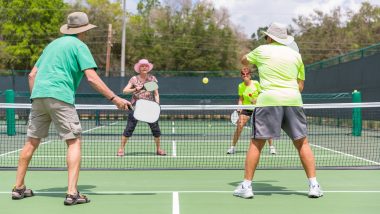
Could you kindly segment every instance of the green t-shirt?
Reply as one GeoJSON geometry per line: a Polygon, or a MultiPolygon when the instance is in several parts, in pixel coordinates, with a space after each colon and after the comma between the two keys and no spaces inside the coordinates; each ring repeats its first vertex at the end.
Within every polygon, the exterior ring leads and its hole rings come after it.
{"type": "Polygon", "coordinates": [[[74,35],[66,35],[53,41],[46,47],[35,65],[37,68],[37,72],[31,96],[31,99],[38,98],[45,98],[47,97],[56,99],[73,105],[75,101],[75,93],[84,74],[84,70],[93,68],[94,69],[98,68],[87,45],[80,40],[74,35]]]}
{"type": "Polygon", "coordinates": [[[267,106],[302,106],[303,104],[301,95],[298,84],[297,79],[305,80],[305,74],[304,65],[300,54],[288,47],[278,43],[273,43],[265,45],[261,45],[247,55],[247,59],[251,64],[255,64],[258,68],[260,80],[261,92],[257,100],[256,106],[260,107],[267,106]]]}
{"type": "Polygon", "coordinates": [[[243,82],[239,84],[238,89],[238,93],[240,97],[243,97],[243,100],[242,105],[253,105],[252,102],[254,100],[259,96],[260,90],[260,85],[258,81],[252,80],[250,86],[248,86],[243,82]]]}

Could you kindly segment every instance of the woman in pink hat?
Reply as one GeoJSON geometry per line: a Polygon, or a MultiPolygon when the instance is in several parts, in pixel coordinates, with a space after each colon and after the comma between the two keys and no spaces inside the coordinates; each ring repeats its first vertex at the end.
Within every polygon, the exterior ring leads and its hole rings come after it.
{"type": "MultiPolygon", "coordinates": [[[[151,92],[143,90],[143,87],[146,82],[158,82],[155,76],[148,73],[153,69],[153,65],[146,59],[142,59],[134,65],[134,69],[138,74],[130,79],[127,85],[123,90],[123,94],[128,94],[132,93],[132,98],[131,102],[133,106],[138,99],[145,99],[154,101],[159,103],[159,95],[158,90],[151,92]]],[[[118,156],[124,156],[125,146],[128,140],[132,135],[138,122],[133,116],[133,112],[129,112],[127,124],[122,136],[121,145],[117,153],[118,156]]],[[[154,137],[154,141],[156,145],[156,154],[162,156],[166,155],[165,151],[160,148],[160,137],[161,133],[158,122],[157,120],[155,123],[148,123],[154,137]]]]}

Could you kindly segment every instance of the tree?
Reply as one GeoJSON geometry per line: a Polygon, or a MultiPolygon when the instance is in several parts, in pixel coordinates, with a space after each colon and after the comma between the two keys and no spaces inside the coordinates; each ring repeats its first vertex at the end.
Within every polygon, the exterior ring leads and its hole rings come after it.
{"type": "Polygon", "coordinates": [[[61,0],[41,0],[37,1],[33,0],[0,0],[0,38],[1,54],[0,63],[4,65],[4,67],[14,69],[30,69],[35,63],[45,46],[59,35],[59,28],[65,20],[67,5],[61,0]]]}
{"type": "MultiPolygon", "coordinates": [[[[123,13],[122,9],[120,5],[121,1],[97,0],[76,0],[73,5],[71,5],[70,11],[82,11],[87,13],[89,18],[90,23],[94,24],[98,27],[94,29],[87,32],[85,42],[89,47],[98,66],[100,72],[105,71],[106,57],[107,38],[108,32],[108,25],[112,24],[113,33],[114,33],[112,41],[113,43],[117,42],[121,40],[122,17],[123,13]]],[[[118,75],[120,72],[120,48],[117,46],[113,46],[111,54],[111,68],[115,68],[111,70],[111,75],[118,75]]]]}
{"type": "Polygon", "coordinates": [[[358,12],[354,12],[349,10],[345,11],[338,7],[328,13],[316,10],[314,13],[307,16],[300,16],[293,20],[296,26],[293,28],[299,30],[296,33],[296,41],[297,41],[306,64],[337,56],[351,51],[371,45],[380,41],[380,7],[373,6],[368,2],[364,2],[358,12]]]}

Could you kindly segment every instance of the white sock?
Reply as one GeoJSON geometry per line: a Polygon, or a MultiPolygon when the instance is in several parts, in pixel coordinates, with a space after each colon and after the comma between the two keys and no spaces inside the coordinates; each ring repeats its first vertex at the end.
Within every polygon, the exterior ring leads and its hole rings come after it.
{"type": "Polygon", "coordinates": [[[318,183],[316,177],[312,177],[312,178],[307,179],[309,180],[309,185],[311,186],[315,186],[320,184],[318,183]]]}
{"type": "Polygon", "coordinates": [[[236,147],[234,146],[229,147],[232,149],[233,149],[236,147]]]}
{"type": "Polygon", "coordinates": [[[242,182],[243,187],[247,187],[251,186],[252,181],[250,180],[243,179],[245,180],[242,182]]]}

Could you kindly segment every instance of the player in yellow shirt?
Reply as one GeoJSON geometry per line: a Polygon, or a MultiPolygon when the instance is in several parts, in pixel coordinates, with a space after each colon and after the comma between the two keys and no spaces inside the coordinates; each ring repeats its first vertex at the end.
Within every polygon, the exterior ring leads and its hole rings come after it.
{"type": "MultiPolygon", "coordinates": [[[[259,82],[255,80],[251,80],[251,76],[252,72],[248,67],[243,67],[241,71],[241,77],[243,82],[239,84],[238,88],[238,92],[239,96],[238,105],[254,105],[261,90],[259,82]]],[[[248,122],[251,117],[253,113],[253,109],[244,109],[239,111],[239,117],[234,135],[232,141],[231,147],[227,150],[227,154],[234,154],[236,150],[236,145],[239,139],[244,126],[248,122]]],[[[276,154],[275,148],[272,144],[272,139],[269,139],[268,141],[270,148],[270,154],[276,154]]]]}

